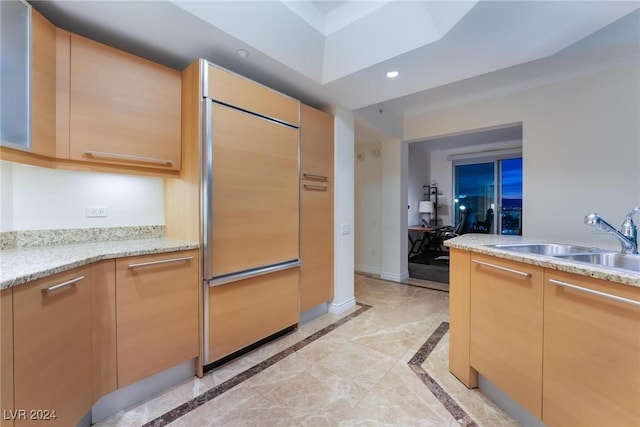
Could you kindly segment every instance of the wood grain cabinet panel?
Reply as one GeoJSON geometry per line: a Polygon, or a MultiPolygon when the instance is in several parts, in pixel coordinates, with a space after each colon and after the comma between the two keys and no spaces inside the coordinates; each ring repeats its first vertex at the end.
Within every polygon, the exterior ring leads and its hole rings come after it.
{"type": "MultiPolygon", "coordinates": [[[[0,292],[0,408],[4,415],[6,411],[15,409],[14,401],[13,358],[13,308],[12,289],[5,289],[0,292]]],[[[11,427],[14,425],[13,420],[8,417],[2,416],[0,419],[0,426],[5,427],[11,427]]]]}
{"type": "Polygon", "coordinates": [[[92,337],[93,359],[93,401],[95,402],[101,397],[116,390],[117,384],[116,324],[115,260],[106,260],[91,264],[93,281],[92,292],[92,337]]]}
{"type": "Polygon", "coordinates": [[[299,101],[277,92],[265,86],[211,64],[207,64],[207,90],[206,95],[213,100],[252,112],[296,126],[300,125],[300,118],[299,101]]]}
{"type": "Polygon", "coordinates": [[[56,147],[56,27],[48,21],[32,7],[32,38],[31,109],[31,153],[54,158],[56,147]]]}
{"type": "Polygon", "coordinates": [[[449,358],[449,371],[469,388],[477,388],[477,372],[470,365],[470,354],[469,350],[470,338],[470,279],[471,269],[469,252],[451,248],[450,255],[450,301],[449,308],[450,322],[449,333],[450,337],[449,358]]]}
{"type": "Polygon", "coordinates": [[[301,103],[300,109],[301,113],[300,137],[301,179],[312,180],[319,180],[333,182],[333,170],[334,119],[332,115],[313,108],[301,103]]]}
{"type": "Polygon", "coordinates": [[[181,166],[181,72],[171,69],[71,33],[70,98],[70,159],[93,162],[110,163],[141,167],[179,170],[181,166]]]}
{"type": "Polygon", "coordinates": [[[300,225],[301,235],[300,244],[302,265],[300,269],[300,311],[303,312],[333,298],[334,293],[333,238],[333,189],[332,184],[312,181],[301,181],[301,216],[300,225]]]}
{"type": "Polygon", "coordinates": [[[76,425],[92,406],[92,391],[91,266],[86,266],[13,288],[15,408],[27,410],[26,417],[15,421],[15,426],[35,426],[42,425],[69,426],[76,425]],[[31,414],[46,416],[48,411],[55,411],[56,420],[41,420],[31,414]]]}
{"type": "Polygon", "coordinates": [[[217,360],[297,323],[298,319],[298,292],[299,268],[285,270],[209,288],[209,360],[217,360]]]}
{"type": "Polygon", "coordinates": [[[470,362],[472,367],[485,376],[507,394],[526,408],[532,414],[540,419],[542,415],[542,354],[543,268],[473,253],[471,257],[470,296],[470,362]]]}
{"type": "Polygon", "coordinates": [[[198,287],[200,282],[198,275],[198,250],[116,259],[117,364],[118,387],[120,388],[184,362],[199,355],[198,318],[198,287]]]}
{"type": "Polygon", "coordinates": [[[629,427],[640,425],[640,305],[640,288],[600,280],[568,273],[546,270],[544,285],[544,383],[543,422],[549,426],[606,426],[629,427]],[[607,295],[624,298],[630,301],[611,300],[607,295]],[[602,292],[606,295],[594,295],[588,291],[602,292]]]}
{"type": "Polygon", "coordinates": [[[298,130],[234,109],[215,104],[212,108],[213,134],[213,183],[211,195],[213,202],[213,250],[211,254],[212,276],[218,276],[299,259],[299,191],[298,168],[298,130]]]}

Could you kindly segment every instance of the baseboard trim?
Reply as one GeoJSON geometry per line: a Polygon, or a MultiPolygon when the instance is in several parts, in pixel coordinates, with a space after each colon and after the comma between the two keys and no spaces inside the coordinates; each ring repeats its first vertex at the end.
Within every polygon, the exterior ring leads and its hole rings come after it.
{"type": "Polygon", "coordinates": [[[380,272],[380,268],[361,265],[354,265],[354,271],[356,272],[380,276],[381,270],[380,272]]]}
{"type": "Polygon", "coordinates": [[[356,300],[354,296],[341,303],[337,304],[332,302],[329,306],[328,312],[335,315],[339,315],[355,307],[356,305],[356,300]]]}
{"type": "Polygon", "coordinates": [[[382,272],[381,273],[380,275],[381,279],[391,281],[398,282],[402,282],[408,279],[409,277],[409,273],[410,272],[406,271],[404,273],[398,274],[382,272]]]}

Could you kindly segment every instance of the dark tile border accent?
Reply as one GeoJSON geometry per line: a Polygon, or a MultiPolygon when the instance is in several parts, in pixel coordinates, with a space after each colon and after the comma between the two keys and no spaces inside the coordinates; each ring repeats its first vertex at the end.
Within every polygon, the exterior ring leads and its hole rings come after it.
{"type": "Polygon", "coordinates": [[[159,417],[144,424],[143,427],[158,427],[165,426],[222,394],[252,377],[327,334],[356,317],[369,310],[372,306],[360,303],[356,303],[360,308],[354,312],[312,334],[308,337],[274,355],[226,381],[212,388],[189,401],[167,412],[159,417]]]}
{"type": "Polygon", "coordinates": [[[442,322],[434,332],[411,359],[407,364],[412,370],[451,414],[462,427],[478,427],[476,423],[434,379],[421,366],[425,361],[435,347],[449,330],[449,322],[442,322]]]}

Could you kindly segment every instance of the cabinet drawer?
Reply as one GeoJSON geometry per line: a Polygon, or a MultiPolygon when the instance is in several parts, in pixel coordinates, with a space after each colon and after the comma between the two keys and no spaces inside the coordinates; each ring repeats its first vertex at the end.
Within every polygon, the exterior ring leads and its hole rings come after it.
{"type": "Polygon", "coordinates": [[[628,426],[637,425],[640,418],[640,288],[633,287],[577,275],[546,270],[544,285],[544,388],[543,421],[550,426],[584,425],[603,426],[628,426]],[[612,300],[607,296],[620,297],[630,301],[612,300]],[[594,294],[589,291],[595,291],[603,294],[594,294]]]}
{"type": "Polygon", "coordinates": [[[198,251],[186,251],[172,253],[117,259],[116,264],[117,356],[117,375],[119,388],[135,382],[195,357],[199,355],[198,324],[198,251]]]}
{"type": "Polygon", "coordinates": [[[212,99],[223,103],[287,123],[299,127],[300,120],[299,101],[282,94],[243,77],[209,64],[207,71],[207,96],[212,99]]]}
{"type": "Polygon", "coordinates": [[[15,408],[28,410],[55,410],[56,419],[49,421],[30,419],[16,420],[15,426],[38,425],[53,425],[68,426],[75,425],[92,406],[92,356],[91,305],[91,266],[87,266],[13,288],[14,316],[14,348],[15,408]]]}
{"type": "Polygon", "coordinates": [[[470,306],[470,365],[530,411],[536,417],[541,418],[542,394],[542,339],[543,269],[539,267],[471,253],[470,306]]]}
{"type": "Polygon", "coordinates": [[[298,267],[273,273],[209,288],[209,361],[217,360],[297,323],[298,319],[298,284],[299,272],[298,267]]]}

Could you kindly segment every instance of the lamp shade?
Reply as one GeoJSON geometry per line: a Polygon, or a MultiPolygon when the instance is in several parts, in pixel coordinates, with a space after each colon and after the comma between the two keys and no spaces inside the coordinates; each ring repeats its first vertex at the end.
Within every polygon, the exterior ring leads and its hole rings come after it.
{"type": "Polygon", "coordinates": [[[431,201],[420,201],[419,206],[419,213],[428,213],[430,214],[434,212],[434,203],[431,201]]]}

